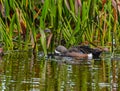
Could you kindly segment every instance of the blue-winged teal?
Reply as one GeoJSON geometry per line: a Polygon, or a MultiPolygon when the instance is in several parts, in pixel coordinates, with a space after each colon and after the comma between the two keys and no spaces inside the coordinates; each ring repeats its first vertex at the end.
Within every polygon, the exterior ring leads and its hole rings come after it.
{"type": "Polygon", "coordinates": [[[68,49],[65,47],[61,45],[59,45],[55,50],[55,55],[66,56],[78,58],[78,59],[83,58],[91,59],[94,58],[99,58],[100,54],[105,50],[103,50],[99,48],[94,48],[96,49],[91,48],[88,46],[75,46],[68,49]]]}

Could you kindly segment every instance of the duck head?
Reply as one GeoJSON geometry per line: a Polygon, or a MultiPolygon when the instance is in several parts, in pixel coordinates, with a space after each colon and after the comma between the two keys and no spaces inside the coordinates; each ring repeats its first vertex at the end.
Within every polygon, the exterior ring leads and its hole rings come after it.
{"type": "Polygon", "coordinates": [[[58,55],[63,55],[68,51],[67,48],[61,45],[59,45],[55,50],[55,54],[58,55]]]}

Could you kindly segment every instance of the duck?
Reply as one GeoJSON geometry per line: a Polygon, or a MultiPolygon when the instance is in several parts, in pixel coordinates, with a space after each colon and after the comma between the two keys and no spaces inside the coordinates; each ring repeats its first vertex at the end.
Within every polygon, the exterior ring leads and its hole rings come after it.
{"type": "Polygon", "coordinates": [[[91,48],[88,46],[80,46],[82,45],[78,46],[80,45],[71,47],[68,49],[64,46],[60,45],[58,46],[57,46],[54,53],[55,53],[55,55],[61,56],[72,57],[78,59],[88,59],[99,58],[101,53],[104,51],[105,50],[103,50],[99,48],[91,48]]]}
{"type": "Polygon", "coordinates": [[[93,56],[92,53],[87,54],[82,52],[83,51],[79,51],[76,47],[72,47],[69,49],[68,49],[65,47],[61,45],[60,45],[58,46],[57,46],[54,53],[55,53],[55,55],[61,56],[72,57],[78,59],[92,59],[93,56]]]}

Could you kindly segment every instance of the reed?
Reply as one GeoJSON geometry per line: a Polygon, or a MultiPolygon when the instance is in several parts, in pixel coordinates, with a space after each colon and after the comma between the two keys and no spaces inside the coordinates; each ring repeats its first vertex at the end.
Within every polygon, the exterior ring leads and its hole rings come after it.
{"type": "Polygon", "coordinates": [[[82,42],[87,41],[97,45],[98,46],[110,46],[112,45],[112,41],[113,35],[117,45],[118,44],[119,44],[120,37],[119,28],[120,30],[119,22],[119,20],[118,22],[120,16],[119,11],[119,7],[117,7],[117,2],[114,0],[83,0],[40,0],[42,1],[36,0],[33,1],[29,0],[22,0],[24,1],[14,0],[9,1],[7,0],[1,0],[0,3],[0,13],[1,11],[0,18],[0,41],[5,43],[5,48],[8,49],[27,49],[30,45],[33,49],[37,50],[42,49],[46,55],[48,50],[53,50],[55,46],[59,45],[60,44],[64,45],[68,47],[73,45],[77,45],[81,43],[82,42]],[[50,29],[53,36],[49,37],[48,36],[44,31],[46,28],[50,29]],[[51,46],[47,47],[47,43],[51,44],[49,45],[51,46]]]}

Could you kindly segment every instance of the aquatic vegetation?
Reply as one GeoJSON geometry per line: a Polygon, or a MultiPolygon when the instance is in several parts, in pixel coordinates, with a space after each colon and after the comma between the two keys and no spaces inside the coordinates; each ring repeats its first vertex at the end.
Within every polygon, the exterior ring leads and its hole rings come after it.
{"type": "Polygon", "coordinates": [[[119,6],[120,1],[118,0],[69,0],[38,0],[1,0],[0,3],[0,41],[4,43],[5,45],[4,44],[5,49],[17,49],[21,50],[26,49],[29,47],[33,48],[35,52],[35,50],[43,50],[46,55],[48,51],[52,51],[56,45],[62,44],[68,47],[73,45],[77,45],[83,42],[88,41],[90,44],[98,46],[115,46],[119,45],[120,35],[120,31],[119,33],[120,27],[119,25],[120,21],[119,19],[120,15],[120,4],[119,6]],[[52,33],[44,33],[46,28],[50,29],[52,33]]]}

